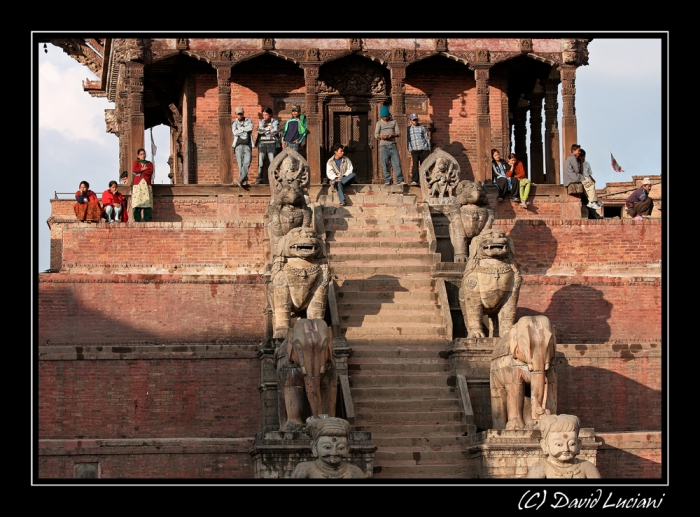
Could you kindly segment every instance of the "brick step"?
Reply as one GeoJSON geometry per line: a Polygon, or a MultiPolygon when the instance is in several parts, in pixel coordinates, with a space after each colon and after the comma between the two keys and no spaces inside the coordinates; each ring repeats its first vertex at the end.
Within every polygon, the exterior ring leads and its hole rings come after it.
{"type": "Polygon", "coordinates": [[[402,424],[383,424],[366,422],[362,422],[355,420],[355,431],[367,431],[372,433],[372,437],[384,437],[399,436],[397,437],[409,436],[418,437],[447,436],[464,435],[468,430],[468,426],[464,424],[428,424],[418,421],[409,421],[402,424]]]}
{"type": "MultiPolygon", "coordinates": [[[[345,187],[345,192],[355,193],[367,193],[372,192],[376,193],[380,192],[385,193],[403,193],[410,192],[409,186],[390,185],[367,183],[363,184],[357,183],[352,183],[354,184],[345,187]]],[[[418,192],[420,187],[415,187],[418,192]]]]}
{"type": "Polygon", "coordinates": [[[361,363],[355,362],[353,357],[352,361],[348,366],[348,372],[351,376],[364,374],[373,375],[381,373],[396,374],[399,372],[422,373],[442,373],[451,371],[451,364],[444,360],[440,362],[419,362],[415,361],[409,362],[404,361],[390,362],[385,362],[361,363]]]}
{"type": "Polygon", "coordinates": [[[336,291],[338,300],[344,303],[350,304],[357,303],[366,303],[379,305],[400,303],[416,305],[431,304],[438,299],[437,293],[428,291],[351,291],[347,290],[340,292],[336,291]]]}
{"type": "Polygon", "coordinates": [[[393,361],[397,360],[416,361],[444,361],[446,342],[444,342],[439,346],[435,346],[418,350],[409,350],[405,349],[391,350],[386,348],[382,348],[367,346],[352,346],[352,355],[350,359],[351,364],[361,364],[365,361],[393,361]]]}
{"type": "Polygon", "coordinates": [[[389,412],[393,411],[400,412],[407,412],[413,410],[435,409],[450,409],[459,411],[461,410],[459,401],[456,397],[439,399],[435,398],[412,398],[397,400],[363,399],[353,400],[354,408],[357,414],[365,412],[369,410],[374,411],[389,412]]]}
{"type": "Polygon", "coordinates": [[[412,204],[403,205],[397,204],[378,206],[374,203],[368,203],[364,206],[359,206],[356,202],[345,207],[329,206],[324,206],[323,211],[323,216],[334,217],[352,217],[356,218],[373,217],[397,217],[407,216],[414,217],[419,214],[418,210],[416,205],[412,204]]]}
{"type": "Polygon", "coordinates": [[[427,247],[421,247],[407,248],[392,246],[387,246],[383,247],[377,246],[373,247],[363,246],[336,246],[328,243],[326,251],[331,260],[345,260],[347,256],[352,256],[357,255],[361,257],[364,256],[385,255],[395,260],[400,260],[404,258],[421,258],[432,255],[437,255],[430,253],[427,247]]]}
{"type": "Polygon", "coordinates": [[[422,226],[415,224],[383,224],[361,223],[349,224],[344,222],[342,223],[325,223],[324,228],[327,233],[333,231],[346,231],[350,230],[367,232],[372,231],[408,231],[417,233],[423,230],[422,226]]]}
{"type": "Polygon", "coordinates": [[[382,412],[374,411],[355,411],[355,422],[361,422],[365,425],[373,424],[396,425],[406,425],[407,422],[424,424],[444,425],[455,422],[462,423],[462,414],[460,410],[436,410],[432,411],[403,412],[397,411],[382,412]]]}
{"type": "Polygon", "coordinates": [[[416,239],[409,240],[399,239],[393,239],[389,241],[385,239],[364,239],[361,241],[349,239],[342,240],[327,239],[327,249],[336,253],[340,248],[356,248],[359,250],[369,248],[373,251],[376,249],[386,249],[397,250],[397,253],[402,253],[398,250],[410,250],[411,253],[418,252],[417,250],[424,250],[425,253],[428,253],[427,241],[416,239]]]}
{"type": "Polygon", "coordinates": [[[395,280],[399,280],[400,277],[421,275],[426,278],[430,278],[430,274],[433,268],[433,264],[426,264],[408,265],[398,264],[378,266],[372,266],[370,262],[366,265],[346,265],[341,262],[336,262],[331,264],[331,270],[334,275],[344,276],[348,277],[353,276],[363,275],[362,278],[367,279],[373,276],[393,276],[395,280]]]}
{"type": "Polygon", "coordinates": [[[439,327],[443,325],[443,317],[439,314],[426,314],[425,312],[413,311],[418,314],[403,314],[400,312],[394,312],[390,314],[360,313],[356,312],[351,315],[345,312],[339,311],[340,321],[341,326],[346,328],[355,327],[370,327],[374,328],[381,327],[399,327],[403,328],[412,327],[421,327],[426,324],[435,327],[439,327]]]}
{"type": "Polygon", "coordinates": [[[417,342],[403,338],[387,338],[379,340],[374,338],[355,338],[349,341],[348,345],[355,350],[370,350],[399,352],[403,351],[410,352],[408,351],[427,350],[431,351],[440,350],[446,350],[447,346],[449,342],[443,338],[437,338],[433,338],[421,342],[417,342]]]}
{"type": "Polygon", "coordinates": [[[361,267],[392,267],[394,268],[408,266],[427,266],[432,268],[435,263],[440,262],[438,254],[401,254],[397,253],[393,254],[339,254],[331,253],[329,257],[332,269],[336,267],[356,266],[361,267]]]}
{"type": "Polygon", "coordinates": [[[419,450],[424,449],[435,450],[441,448],[456,449],[460,449],[465,447],[472,443],[472,437],[457,435],[445,435],[443,436],[424,437],[420,436],[392,437],[372,437],[372,443],[381,449],[386,448],[414,448],[419,450]]]}
{"type": "Polygon", "coordinates": [[[346,206],[342,207],[336,206],[338,199],[337,193],[333,191],[333,195],[318,195],[318,203],[324,205],[324,211],[329,208],[346,209],[356,206],[362,207],[367,205],[378,206],[389,206],[400,205],[409,206],[418,204],[416,196],[410,195],[404,195],[400,193],[385,193],[387,194],[378,193],[369,195],[359,194],[354,194],[350,192],[346,192],[346,206]]]}
{"type": "Polygon", "coordinates": [[[384,275],[383,277],[363,278],[338,278],[336,281],[339,293],[352,292],[368,293],[377,292],[400,292],[413,291],[432,292],[434,280],[428,277],[418,277],[400,278],[390,275],[384,275]]]}
{"type": "Polygon", "coordinates": [[[374,372],[371,374],[354,374],[349,376],[350,384],[351,388],[373,387],[398,388],[422,388],[431,386],[442,387],[450,387],[449,383],[454,381],[451,377],[443,373],[435,373],[431,372],[425,373],[416,372],[410,375],[400,375],[393,372],[387,372],[385,375],[374,372]]]}
{"type": "Polygon", "coordinates": [[[351,227],[355,225],[371,225],[375,226],[398,225],[423,226],[423,221],[422,216],[418,214],[405,214],[394,216],[367,216],[361,213],[357,218],[349,214],[337,213],[326,213],[324,210],[323,216],[324,224],[329,225],[340,224],[351,227]]]}
{"type": "Polygon", "coordinates": [[[400,462],[395,463],[387,461],[379,465],[375,461],[374,468],[373,478],[378,479],[401,479],[420,478],[443,479],[468,479],[476,477],[475,466],[466,463],[426,465],[405,465],[400,462]]]}
{"type": "MultiPolygon", "coordinates": [[[[385,316],[389,317],[396,316],[422,316],[439,317],[441,320],[435,323],[439,323],[443,320],[438,305],[433,302],[421,303],[398,303],[394,304],[388,303],[381,304],[371,303],[363,303],[358,299],[353,303],[344,303],[338,304],[338,309],[339,313],[347,317],[376,316],[385,316]]],[[[395,320],[399,322],[404,320],[395,320]]]]}
{"type": "MultiPolygon", "coordinates": [[[[427,399],[431,398],[438,399],[445,399],[458,396],[456,392],[456,388],[445,385],[441,386],[414,386],[410,388],[410,394],[407,394],[407,388],[398,388],[394,386],[390,387],[381,385],[377,386],[354,386],[351,390],[353,401],[372,400],[383,400],[387,401],[396,400],[403,400],[407,398],[416,399],[427,399]]],[[[406,436],[412,436],[410,433],[406,436]]]]}
{"type": "Polygon", "coordinates": [[[401,336],[412,337],[416,339],[433,339],[437,336],[443,336],[447,333],[444,327],[432,327],[422,324],[416,327],[401,326],[393,327],[347,327],[344,335],[347,339],[358,337],[366,337],[371,336],[378,339],[391,338],[396,338],[401,336]]]}
{"type": "Polygon", "coordinates": [[[456,447],[436,451],[428,449],[412,448],[400,448],[379,448],[375,454],[374,465],[383,465],[387,462],[407,462],[407,465],[448,465],[461,464],[470,458],[467,451],[456,447]]]}
{"type": "Polygon", "coordinates": [[[421,239],[425,240],[426,232],[424,229],[407,230],[378,230],[374,229],[368,230],[356,229],[341,230],[326,231],[327,240],[330,241],[341,239],[356,239],[359,241],[370,239],[375,240],[380,239],[388,240],[421,239]]]}

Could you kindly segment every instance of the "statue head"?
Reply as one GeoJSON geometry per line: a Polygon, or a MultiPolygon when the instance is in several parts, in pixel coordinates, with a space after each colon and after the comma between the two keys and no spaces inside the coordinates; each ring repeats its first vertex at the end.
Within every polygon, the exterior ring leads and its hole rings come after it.
{"type": "Polygon", "coordinates": [[[445,158],[441,157],[436,160],[435,167],[435,171],[443,173],[448,171],[450,165],[449,161],[445,158]]]}
{"type": "Polygon", "coordinates": [[[580,421],[577,416],[564,414],[560,415],[550,415],[543,417],[540,421],[541,440],[540,443],[543,450],[549,457],[549,460],[559,464],[564,464],[571,463],[579,453],[581,445],[578,435],[580,428],[580,421]]]}
{"type": "Polygon", "coordinates": [[[344,419],[320,415],[316,418],[309,418],[307,421],[307,433],[312,437],[312,448],[313,456],[328,466],[338,468],[343,461],[349,456],[349,448],[348,439],[350,431],[350,423],[344,419]]]}

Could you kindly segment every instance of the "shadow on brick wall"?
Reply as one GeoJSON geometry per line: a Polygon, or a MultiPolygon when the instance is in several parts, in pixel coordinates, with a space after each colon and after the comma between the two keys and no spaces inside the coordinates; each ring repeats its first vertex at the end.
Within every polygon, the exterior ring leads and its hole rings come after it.
{"type": "Polygon", "coordinates": [[[533,220],[516,219],[514,225],[509,234],[514,243],[515,259],[522,274],[533,275],[545,275],[552,266],[557,255],[558,243],[549,226],[545,224],[533,224],[533,220]]]}
{"type": "Polygon", "coordinates": [[[598,449],[596,457],[596,465],[600,473],[602,478],[633,479],[637,482],[642,479],[658,480],[662,478],[661,449],[644,450],[646,454],[658,455],[658,461],[654,461],[637,455],[618,448],[606,447],[605,444],[598,449]]]}

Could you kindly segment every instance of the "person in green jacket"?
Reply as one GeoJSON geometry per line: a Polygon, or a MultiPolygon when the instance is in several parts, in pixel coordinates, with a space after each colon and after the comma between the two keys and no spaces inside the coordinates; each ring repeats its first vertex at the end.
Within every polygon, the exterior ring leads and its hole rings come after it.
{"type": "Polygon", "coordinates": [[[282,138],[282,144],[283,148],[289,148],[298,152],[308,133],[306,119],[305,115],[300,115],[300,108],[297,104],[292,107],[292,118],[285,123],[282,138]]]}

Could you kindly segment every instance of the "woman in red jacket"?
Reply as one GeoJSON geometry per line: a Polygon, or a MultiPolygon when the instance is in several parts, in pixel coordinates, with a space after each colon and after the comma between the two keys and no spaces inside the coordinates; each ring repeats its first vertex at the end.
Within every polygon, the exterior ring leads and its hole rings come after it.
{"type": "Polygon", "coordinates": [[[110,181],[108,189],[104,191],[102,195],[103,215],[108,223],[117,221],[126,222],[128,221],[128,216],[126,207],[127,203],[125,196],[118,191],[118,186],[116,181],[110,181]]]}
{"type": "Polygon", "coordinates": [[[151,184],[152,184],[153,166],[151,162],[146,160],[146,150],[142,148],[137,151],[138,159],[133,162],[132,170],[133,174],[132,201],[132,206],[134,214],[134,221],[140,223],[143,209],[143,222],[152,221],[152,212],[153,198],[151,184]]]}
{"type": "Polygon", "coordinates": [[[78,220],[78,221],[93,222],[99,222],[102,215],[102,209],[95,193],[89,189],[89,183],[86,181],[82,181],[79,186],[79,190],[75,194],[76,202],[74,205],[74,211],[78,220]]]}

